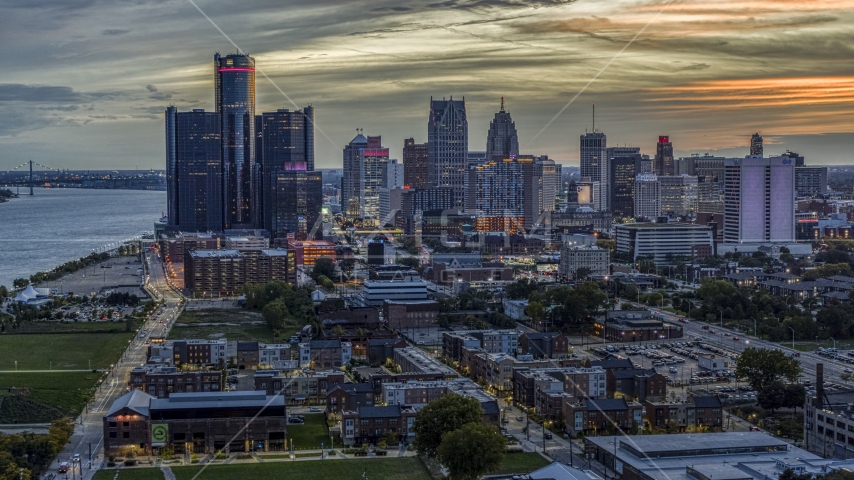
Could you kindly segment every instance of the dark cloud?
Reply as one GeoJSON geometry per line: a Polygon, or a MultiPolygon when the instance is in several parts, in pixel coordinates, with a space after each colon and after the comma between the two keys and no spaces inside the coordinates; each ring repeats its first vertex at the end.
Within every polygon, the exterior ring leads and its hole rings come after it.
{"type": "Polygon", "coordinates": [[[102,35],[111,36],[119,36],[124,35],[131,32],[131,30],[129,29],[107,29],[102,32],[102,35]]]}
{"type": "Polygon", "coordinates": [[[157,87],[154,85],[150,84],[147,84],[143,87],[145,88],[150,92],[154,93],[158,91],[157,87]]]}
{"type": "Polygon", "coordinates": [[[18,84],[0,84],[0,102],[37,102],[60,103],[69,103],[78,102],[84,100],[84,96],[69,87],[61,86],[32,85],[18,84]]]}

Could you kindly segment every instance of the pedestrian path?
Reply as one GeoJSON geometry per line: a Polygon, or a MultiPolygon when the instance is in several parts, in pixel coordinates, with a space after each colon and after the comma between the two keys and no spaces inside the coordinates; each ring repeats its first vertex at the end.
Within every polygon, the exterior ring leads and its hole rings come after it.
{"type": "Polygon", "coordinates": [[[174,474],[171,469],[171,467],[165,466],[160,468],[162,472],[163,472],[165,480],[176,480],[176,476],[174,474]]]}

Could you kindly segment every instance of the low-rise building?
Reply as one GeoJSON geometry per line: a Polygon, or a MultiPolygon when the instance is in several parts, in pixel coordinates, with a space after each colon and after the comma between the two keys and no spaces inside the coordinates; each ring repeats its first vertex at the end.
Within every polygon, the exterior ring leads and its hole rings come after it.
{"type": "Polygon", "coordinates": [[[649,369],[620,369],[622,370],[611,369],[607,370],[607,390],[609,398],[626,398],[643,402],[649,400],[662,400],[666,398],[666,381],[665,377],[653,368],[649,369]]]}
{"type": "Polygon", "coordinates": [[[180,370],[174,366],[152,365],[141,365],[132,369],[129,376],[128,384],[129,388],[141,390],[154,397],[161,398],[166,398],[172,393],[209,392],[219,392],[222,388],[222,370],[180,370]]]}
{"type": "Polygon", "coordinates": [[[606,275],[609,273],[610,257],[610,250],[595,246],[587,247],[583,247],[571,245],[562,245],[559,267],[559,275],[564,279],[577,279],[579,270],[587,271],[587,275],[606,275]]]}
{"type": "Polygon", "coordinates": [[[433,300],[396,301],[389,300],[383,302],[383,317],[389,327],[397,331],[414,328],[426,328],[436,326],[439,312],[439,303],[433,300]]]}
{"type": "Polygon", "coordinates": [[[450,360],[459,361],[462,356],[462,348],[479,349],[487,353],[515,355],[518,353],[520,332],[512,329],[503,329],[501,330],[462,330],[451,332],[444,332],[442,336],[443,344],[443,355],[450,360]]]}
{"type": "Polygon", "coordinates": [[[526,408],[533,408],[546,402],[538,399],[542,395],[557,393],[566,394],[577,400],[585,398],[604,398],[606,394],[606,371],[600,367],[583,368],[579,367],[547,368],[538,368],[521,367],[513,369],[512,375],[513,391],[514,402],[526,408]]]}
{"type": "Polygon", "coordinates": [[[409,345],[402,337],[392,337],[394,338],[372,339],[368,340],[367,354],[368,362],[373,365],[380,365],[394,359],[394,350],[400,348],[405,348],[409,345]]]}
{"type": "Polygon", "coordinates": [[[518,351],[519,355],[530,355],[537,359],[542,358],[548,358],[553,359],[566,357],[569,353],[569,345],[568,338],[563,334],[556,332],[527,332],[520,335],[518,343],[519,346],[518,351]]]}
{"type": "Polygon", "coordinates": [[[362,406],[355,409],[342,412],[343,442],[347,445],[377,443],[384,438],[387,432],[391,432],[397,436],[400,441],[409,443],[415,439],[414,424],[417,411],[413,408],[405,408],[398,405],[388,406],[362,406]]]}
{"type": "Polygon", "coordinates": [[[513,372],[515,368],[546,368],[554,365],[548,360],[536,360],[530,359],[520,360],[510,355],[502,353],[489,353],[481,352],[473,355],[470,364],[461,361],[461,367],[470,369],[472,378],[482,381],[501,392],[511,392],[513,388],[513,372]]]}
{"type": "Polygon", "coordinates": [[[695,397],[691,396],[684,402],[645,401],[644,405],[646,410],[646,420],[649,427],[669,433],[716,432],[722,431],[723,425],[723,406],[718,396],[709,396],[695,397]]]}
{"type": "Polygon", "coordinates": [[[326,395],[326,413],[335,413],[356,410],[360,407],[377,405],[376,396],[373,385],[369,383],[341,383],[331,387],[326,395]]]}
{"type": "Polygon", "coordinates": [[[587,436],[593,436],[613,432],[617,429],[627,432],[639,428],[643,423],[645,415],[643,406],[636,402],[628,402],[623,398],[617,399],[578,399],[574,402],[568,401],[563,403],[563,413],[566,423],[567,432],[574,433],[582,432],[587,436]]]}
{"type": "Polygon", "coordinates": [[[338,340],[313,340],[309,342],[299,344],[300,352],[299,362],[301,367],[318,368],[327,369],[338,368],[347,365],[352,360],[352,345],[347,342],[342,342],[338,340]]]}
{"type": "Polygon", "coordinates": [[[385,301],[399,301],[403,302],[427,300],[427,284],[417,276],[408,276],[400,280],[366,280],[363,285],[364,289],[364,304],[371,306],[382,306],[385,301]]]}
{"type": "Polygon", "coordinates": [[[401,373],[432,374],[439,374],[447,376],[451,378],[458,376],[457,372],[448,366],[441,363],[425,352],[415,347],[407,347],[394,350],[394,363],[401,368],[401,373]]]}
{"type": "Polygon", "coordinates": [[[714,253],[714,247],[712,227],[705,225],[674,223],[636,223],[632,224],[614,225],[617,252],[630,254],[634,258],[652,256],[657,265],[666,265],[672,263],[674,258],[693,259],[698,246],[706,246],[711,248],[714,253]]]}
{"type": "Polygon", "coordinates": [[[283,395],[286,399],[288,405],[320,405],[326,402],[327,392],[336,385],[343,384],[346,376],[341,372],[318,372],[308,375],[303,374],[294,376],[283,375],[277,370],[262,370],[256,372],[254,378],[254,387],[256,391],[263,391],[270,395],[283,395]]]}
{"type": "Polygon", "coordinates": [[[711,354],[700,354],[697,359],[698,365],[701,369],[714,372],[722,370],[727,370],[731,365],[730,358],[718,356],[711,354]]]}
{"type": "Polygon", "coordinates": [[[605,316],[597,319],[594,324],[594,334],[611,342],[644,342],[682,338],[683,330],[681,326],[672,324],[653,318],[651,312],[644,310],[616,310],[606,312],[605,316]]]}
{"type": "Polygon", "coordinates": [[[264,392],[213,392],[173,393],[167,398],[157,398],[136,389],[115,400],[103,418],[104,450],[106,455],[124,455],[130,453],[141,455],[157,455],[164,447],[168,447],[176,454],[209,454],[220,451],[226,452],[283,451],[285,447],[287,426],[286,421],[285,399],[281,396],[269,396],[264,392]]]}

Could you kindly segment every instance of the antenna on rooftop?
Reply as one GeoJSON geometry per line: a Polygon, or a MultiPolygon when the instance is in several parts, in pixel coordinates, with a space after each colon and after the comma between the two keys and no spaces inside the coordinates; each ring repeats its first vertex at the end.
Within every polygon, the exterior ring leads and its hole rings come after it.
{"type": "Polygon", "coordinates": [[[593,133],[595,133],[596,132],[595,127],[595,101],[592,105],[592,111],[593,133]]]}
{"type": "Polygon", "coordinates": [[[501,103],[500,112],[505,112],[504,98],[502,95],[501,99],[501,103]]]}

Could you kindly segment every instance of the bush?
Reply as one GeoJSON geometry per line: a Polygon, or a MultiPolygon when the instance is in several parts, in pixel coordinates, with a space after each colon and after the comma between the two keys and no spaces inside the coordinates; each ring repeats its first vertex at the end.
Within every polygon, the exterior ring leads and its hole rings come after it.
{"type": "Polygon", "coordinates": [[[129,459],[124,461],[124,465],[127,466],[134,466],[138,463],[137,462],[136,460],[129,459]]]}

